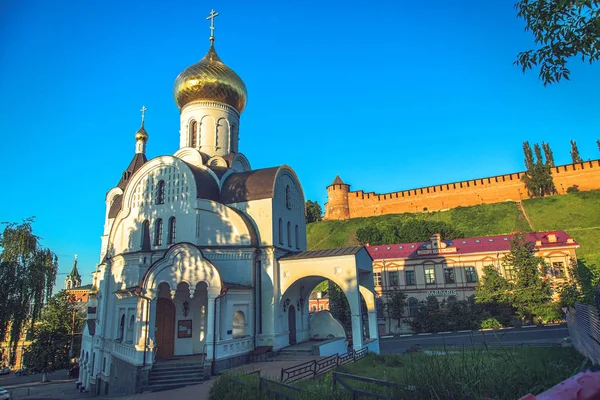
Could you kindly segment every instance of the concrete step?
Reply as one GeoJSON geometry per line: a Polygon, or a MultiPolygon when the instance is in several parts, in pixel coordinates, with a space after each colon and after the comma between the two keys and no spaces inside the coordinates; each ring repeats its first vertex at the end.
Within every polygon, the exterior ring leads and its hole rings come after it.
{"type": "Polygon", "coordinates": [[[148,381],[152,384],[156,382],[161,382],[170,381],[178,379],[203,379],[203,373],[180,373],[182,374],[172,375],[159,375],[151,376],[148,381]]]}
{"type": "Polygon", "coordinates": [[[196,378],[188,378],[172,379],[164,381],[157,382],[151,381],[148,386],[148,390],[152,390],[157,387],[168,386],[184,386],[203,383],[203,377],[198,377],[196,378]]]}
{"type": "Polygon", "coordinates": [[[177,370],[186,369],[202,368],[203,364],[199,362],[197,363],[192,363],[170,364],[157,364],[153,365],[152,370],[155,371],[159,371],[177,369],[177,370]]]}
{"type": "Polygon", "coordinates": [[[154,367],[151,371],[151,374],[168,374],[172,373],[191,372],[200,372],[204,370],[204,366],[192,366],[194,367],[178,368],[170,368],[154,369],[154,367]]]}

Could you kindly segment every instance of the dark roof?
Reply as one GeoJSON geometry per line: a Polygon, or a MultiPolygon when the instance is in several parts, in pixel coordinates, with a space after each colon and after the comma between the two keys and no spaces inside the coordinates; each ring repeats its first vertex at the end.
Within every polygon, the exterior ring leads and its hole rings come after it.
{"type": "Polygon", "coordinates": [[[117,186],[118,187],[124,190],[128,182],[130,177],[147,162],[146,154],[136,153],[133,158],[129,165],[122,175],[120,180],[117,186]]]}
{"type": "Polygon", "coordinates": [[[197,194],[197,198],[208,199],[216,201],[219,201],[219,186],[217,182],[210,174],[208,171],[199,168],[188,163],[186,163],[191,170],[194,176],[196,183],[197,194]]]}
{"type": "Polygon", "coordinates": [[[345,184],[342,180],[339,175],[336,175],[335,179],[334,180],[330,186],[332,185],[345,184]]]}
{"type": "Polygon", "coordinates": [[[209,168],[218,176],[219,180],[229,169],[228,167],[210,166],[209,164],[208,168],[209,168]]]}
{"type": "Polygon", "coordinates": [[[77,261],[75,258],[73,265],[73,267],[68,277],[75,278],[73,279],[79,281],[81,278],[77,268],[77,261]]]}
{"type": "MultiPolygon", "coordinates": [[[[450,240],[442,240],[449,247],[456,247],[456,252],[441,253],[443,255],[451,256],[455,254],[464,254],[484,252],[505,252],[510,250],[510,245],[513,235],[497,235],[495,236],[486,236],[467,238],[461,238],[450,240]]],[[[371,246],[367,246],[367,250],[373,259],[410,258],[423,257],[423,255],[419,256],[416,252],[425,244],[430,242],[414,242],[412,243],[395,244],[371,246]]],[[[538,232],[526,233],[526,241],[534,243],[539,240],[542,246],[536,246],[536,249],[544,249],[565,246],[578,246],[577,242],[573,240],[570,244],[566,239],[572,239],[565,231],[559,230],[560,231],[538,232]],[[552,233],[556,234],[556,242],[550,242],[547,236],[552,233]]],[[[425,256],[434,257],[439,257],[441,254],[428,254],[425,256]]]]}
{"type": "Polygon", "coordinates": [[[122,206],[122,195],[120,194],[116,196],[115,197],[110,207],[108,215],[108,218],[115,218],[119,211],[121,210],[122,206]]]}
{"type": "Polygon", "coordinates": [[[234,283],[223,282],[223,285],[229,289],[250,289],[253,287],[250,285],[246,285],[234,283]]]}
{"type": "Polygon", "coordinates": [[[68,290],[88,290],[88,291],[92,289],[92,284],[87,284],[89,285],[85,285],[77,287],[75,287],[68,290]]]}
{"type": "Polygon", "coordinates": [[[354,246],[356,247],[336,248],[332,249],[320,250],[305,251],[297,253],[291,253],[281,258],[285,260],[290,259],[304,259],[311,258],[332,257],[339,256],[352,255],[356,254],[364,248],[364,246],[354,246]]]}
{"type": "Polygon", "coordinates": [[[231,174],[223,184],[221,192],[221,202],[225,204],[241,202],[274,197],[274,185],[276,177],[280,167],[267,168],[231,174]]]}

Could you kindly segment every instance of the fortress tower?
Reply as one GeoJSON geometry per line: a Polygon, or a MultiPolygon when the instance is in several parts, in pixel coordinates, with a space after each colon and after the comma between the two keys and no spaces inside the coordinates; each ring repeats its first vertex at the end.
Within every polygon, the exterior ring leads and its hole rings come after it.
{"type": "Polygon", "coordinates": [[[350,185],[344,183],[338,174],[332,183],[332,184],[327,187],[328,197],[328,203],[324,204],[326,208],[324,218],[326,220],[344,220],[350,218],[348,195],[350,189],[350,185]]]}

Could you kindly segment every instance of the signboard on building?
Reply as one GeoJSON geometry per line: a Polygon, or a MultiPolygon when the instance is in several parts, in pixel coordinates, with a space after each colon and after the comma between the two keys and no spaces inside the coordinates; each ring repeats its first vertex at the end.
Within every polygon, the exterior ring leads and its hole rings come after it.
{"type": "Polygon", "coordinates": [[[428,296],[444,297],[449,296],[455,296],[457,292],[456,291],[455,289],[449,289],[445,290],[429,290],[427,293],[428,296]]]}

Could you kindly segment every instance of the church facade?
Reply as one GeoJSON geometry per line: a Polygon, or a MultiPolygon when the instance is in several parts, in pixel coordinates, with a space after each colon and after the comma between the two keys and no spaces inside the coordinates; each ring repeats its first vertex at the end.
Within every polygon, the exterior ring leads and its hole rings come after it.
{"type": "Polygon", "coordinates": [[[142,125],[136,134],[135,154],[116,185],[106,195],[106,211],[99,266],[94,274],[86,324],[83,333],[79,383],[85,390],[111,395],[136,393],[148,386],[148,376],[153,367],[174,358],[202,361],[213,373],[248,361],[250,353],[259,348],[277,350],[309,339],[309,294],[322,279],[331,279],[343,289],[351,307],[353,346],[378,352],[377,325],[371,257],[364,247],[312,252],[306,251],[305,201],[301,184],[293,169],[286,165],[255,170],[238,148],[241,115],[246,104],[247,90],[241,78],[221,61],[214,48],[214,39],[212,35],[210,47],[203,59],[184,70],[175,80],[174,95],[180,113],[179,150],[171,156],[162,156],[148,160],[145,154],[148,139],[142,110],[142,125]]]}

